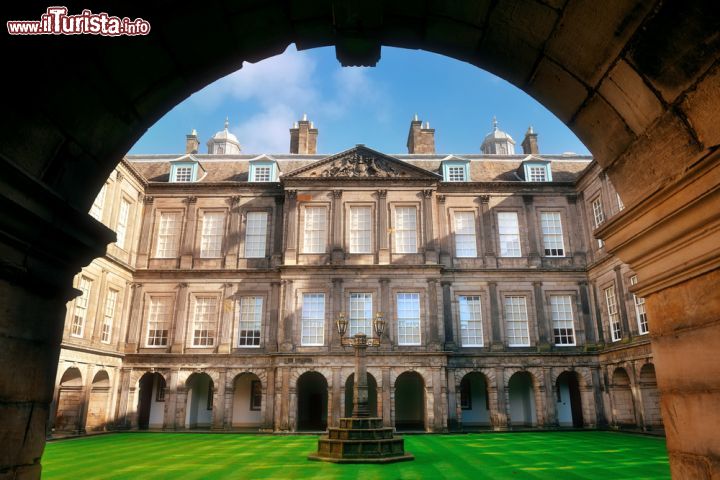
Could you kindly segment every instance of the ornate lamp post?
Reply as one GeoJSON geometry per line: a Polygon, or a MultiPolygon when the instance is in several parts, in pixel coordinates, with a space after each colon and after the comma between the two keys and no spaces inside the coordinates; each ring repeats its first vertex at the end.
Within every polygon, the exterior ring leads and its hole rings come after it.
{"type": "Polygon", "coordinates": [[[380,346],[386,323],[380,311],[373,321],[374,336],[369,337],[363,333],[358,333],[351,337],[346,337],[348,323],[343,313],[339,314],[336,324],[342,347],[353,347],[355,351],[355,368],[353,388],[353,407],[352,418],[340,418],[340,427],[328,427],[328,435],[322,435],[318,441],[318,452],[309,456],[308,459],[341,463],[389,463],[415,459],[412,455],[404,452],[404,439],[393,436],[393,428],[382,426],[382,417],[370,416],[368,397],[367,368],[367,348],[380,346]]]}

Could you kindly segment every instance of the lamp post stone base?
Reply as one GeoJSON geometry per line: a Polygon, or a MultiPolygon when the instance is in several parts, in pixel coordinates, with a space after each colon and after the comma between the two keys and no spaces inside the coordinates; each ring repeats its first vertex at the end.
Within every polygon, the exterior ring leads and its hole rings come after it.
{"type": "Polygon", "coordinates": [[[404,439],[393,436],[393,428],[382,426],[382,418],[375,417],[353,418],[340,418],[340,427],[328,427],[328,434],[321,436],[318,442],[318,451],[307,458],[311,460],[339,463],[389,463],[414,460],[414,456],[404,452],[404,439]]]}

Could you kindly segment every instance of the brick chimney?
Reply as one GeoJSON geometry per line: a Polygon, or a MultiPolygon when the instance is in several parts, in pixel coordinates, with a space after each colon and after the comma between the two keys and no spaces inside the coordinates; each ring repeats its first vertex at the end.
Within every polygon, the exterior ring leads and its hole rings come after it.
{"type": "Polygon", "coordinates": [[[199,140],[197,132],[194,128],[191,133],[186,136],[186,149],[185,154],[197,154],[199,150],[199,140]]]}
{"type": "Polygon", "coordinates": [[[435,130],[431,129],[427,121],[424,127],[421,120],[419,120],[416,113],[410,125],[407,142],[408,154],[435,154],[435,141],[434,136],[435,130]]]}
{"type": "Polygon", "coordinates": [[[314,128],[313,122],[307,120],[307,115],[303,114],[303,119],[295,123],[294,127],[290,129],[290,154],[316,154],[317,150],[317,145],[318,129],[314,128]]]}
{"type": "Polygon", "coordinates": [[[539,154],[539,150],[537,138],[539,136],[534,131],[532,126],[529,127],[522,142],[523,153],[527,155],[534,154],[539,154]]]}

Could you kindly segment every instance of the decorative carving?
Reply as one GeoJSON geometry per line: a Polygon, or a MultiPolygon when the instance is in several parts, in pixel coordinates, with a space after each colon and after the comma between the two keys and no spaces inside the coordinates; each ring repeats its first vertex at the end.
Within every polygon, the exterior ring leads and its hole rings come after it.
{"type": "Polygon", "coordinates": [[[423,196],[426,198],[432,198],[434,191],[430,189],[426,189],[428,190],[423,190],[423,196]]]}
{"type": "Polygon", "coordinates": [[[286,195],[288,199],[296,199],[297,195],[297,191],[295,190],[286,190],[286,195]]]}
{"type": "Polygon", "coordinates": [[[122,172],[118,171],[117,170],[116,176],[116,180],[117,182],[121,182],[124,178],[124,174],[122,172]]]}
{"type": "Polygon", "coordinates": [[[233,206],[239,204],[241,197],[242,196],[237,195],[233,195],[228,199],[231,206],[233,206]]]}
{"type": "Polygon", "coordinates": [[[534,199],[532,195],[523,195],[522,198],[523,198],[523,202],[527,205],[529,205],[533,203],[534,199]]]}
{"type": "Polygon", "coordinates": [[[285,199],[283,196],[276,196],[274,197],[276,205],[281,205],[284,203],[285,199]]]}
{"type": "Polygon", "coordinates": [[[341,198],[343,193],[342,190],[333,190],[333,197],[336,198],[341,198]]]}
{"type": "Polygon", "coordinates": [[[400,175],[400,172],[385,159],[375,155],[356,151],[337,159],[318,174],[322,177],[388,177],[400,175]]]}
{"type": "Polygon", "coordinates": [[[186,198],[186,202],[189,204],[195,204],[197,201],[197,197],[195,196],[189,196],[186,198]]]}
{"type": "Polygon", "coordinates": [[[479,198],[481,204],[488,204],[489,202],[489,195],[480,195],[479,198]]]}
{"type": "Polygon", "coordinates": [[[439,203],[444,204],[446,200],[446,196],[444,195],[437,195],[436,198],[439,203]]]}
{"type": "Polygon", "coordinates": [[[387,190],[378,190],[377,193],[379,198],[383,198],[383,199],[387,197],[387,190]]]}
{"type": "Polygon", "coordinates": [[[152,204],[154,201],[154,197],[152,196],[145,196],[143,200],[145,204],[152,204]]]}

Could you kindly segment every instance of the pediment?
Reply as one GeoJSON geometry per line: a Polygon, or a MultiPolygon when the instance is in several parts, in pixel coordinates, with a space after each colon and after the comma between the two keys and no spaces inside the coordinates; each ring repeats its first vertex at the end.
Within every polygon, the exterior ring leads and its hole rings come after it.
{"type": "Polygon", "coordinates": [[[442,178],[434,173],[363,146],[357,146],[295,170],[287,174],[284,178],[307,179],[355,179],[362,180],[385,179],[413,179],[436,180],[442,178]]]}

